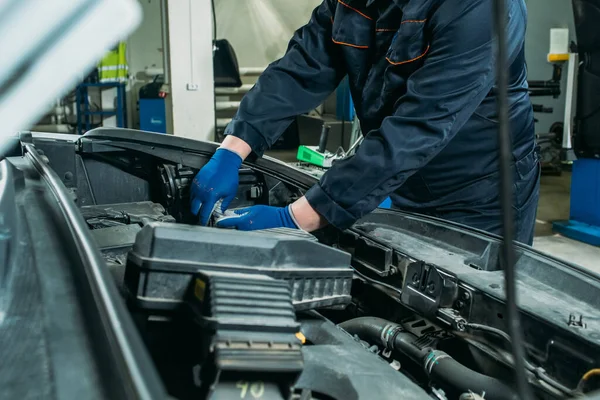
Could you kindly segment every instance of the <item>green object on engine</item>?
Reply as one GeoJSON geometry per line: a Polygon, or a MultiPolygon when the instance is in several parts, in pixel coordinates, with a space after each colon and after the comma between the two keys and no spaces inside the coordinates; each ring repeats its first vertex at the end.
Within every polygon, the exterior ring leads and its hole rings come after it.
{"type": "Polygon", "coordinates": [[[331,157],[326,157],[325,153],[320,153],[317,146],[307,146],[301,145],[298,149],[297,156],[297,160],[303,162],[315,165],[320,167],[327,168],[331,166],[331,157]]]}

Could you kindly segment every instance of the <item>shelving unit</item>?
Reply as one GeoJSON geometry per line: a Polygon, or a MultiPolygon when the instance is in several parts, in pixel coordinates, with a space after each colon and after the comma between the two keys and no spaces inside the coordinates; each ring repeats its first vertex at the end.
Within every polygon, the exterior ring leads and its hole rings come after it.
{"type": "MultiPolygon", "coordinates": [[[[81,135],[91,129],[93,116],[99,116],[103,117],[116,115],[117,127],[126,127],[127,116],[126,105],[126,84],[117,82],[107,82],[105,83],[83,83],[77,86],[76,92],[77,132],[81,135]],[[112,88],[117,88],[116,106],[115,110],[109,111],[91,111],[89,99],[89,88],[96,88],[100,91],[112,88]]],[[[102,108],[102,103],[99,107],[102,108]]]]}

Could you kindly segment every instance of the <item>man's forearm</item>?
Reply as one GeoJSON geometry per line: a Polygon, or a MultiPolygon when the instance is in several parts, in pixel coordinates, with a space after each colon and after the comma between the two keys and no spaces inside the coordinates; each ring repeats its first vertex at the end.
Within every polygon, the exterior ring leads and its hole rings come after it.
{"type": "MultiPolygon", "coordinates": [[[[327,221],[313,209],[304,196],[291,205],[291,210],[295,221],[300,228],[309,232],[316,230],[327,225],[327,221]]],[[[232,135],[227,135],[223,141],[220,147],[236,153],[244,160],[252,151],[251,147],[243,140],[232,135]]]]}
{"type": "Polygon", "coordinates": [[[320,215],[310,204],[304,196],[303,196],[291,205],[291,210],[292,216],[299,227],[300,228],[306,231],[311,232],[321,228],[328,224],[327,220],[320,215]]]}
{"type": "Polygon", "coordinates": [[[253,149],[243,140],[239,138],[232,135],[227,135],[223,141],[220,147],[228,150],[233,152],[237,154],[244,160],[249,156],[253,149]]]}

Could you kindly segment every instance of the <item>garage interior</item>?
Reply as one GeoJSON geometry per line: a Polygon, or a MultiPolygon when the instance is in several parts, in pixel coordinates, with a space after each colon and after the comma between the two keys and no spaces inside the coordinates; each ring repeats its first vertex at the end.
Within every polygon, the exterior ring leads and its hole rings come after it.
{"type": "Polygon", "coordinates": [[[0,69],[0,205],[0,399],[153,399],[385,400],[408,399],[469,400],[600,399],[600,127],[600,0],[0,0],[0,46],[6,55],[0,69]],[[303,35],[317,41],[292,48],[291,66],[267,67],[286,53],[290,37],[324,1],[315,18],[327,16],[303,35]],[[361,27],[370,45],[335,41],[333,20],[341,14],[361,27]],[[434,35],[428,22],[440,23],[444,1],[465,12],[442,27],[459,30],[462,41],[434,35]],[[323,94],[300,115],[282,94],[304,96],[323,94]],[[365,72],[384,81],[380,91],[356,88],[365,72]],[[363,104],[354,103],[351,92],[385,105],[369,116],[363,104]],[[490,57],[495,57],[496,72],[470,87],[471,75],[487,75],[490,57]],[[405,178],[414,180],[383,201],[385,189],[405,178]],[[479,7],[492,4],[489,40],[479,7]],[[392,44],[415,23],[423,24],[396,49],[392,44]],[[324,45],[346,61],[345,79],[324,45]],[[324,189],[328,179],[341,191],[342,202],[324,189]],[[254,97],[270,84],[282,91],[272,96],[254,97]],[[437,77],[453,67],[458,79],[441,81],[437,77]],[[529,13],[525,50],[523,46],[524,3],[529,13]],[[245,131],[244,140],[225,133],[234,126],[245,131]],[[338,181],[336,163],[353,166],[338,181]],[[501,33],[506,12],[513,40],[501,33]],[[337,81],[313,78],[316,71],[341,78],[337,81]],[[294,119],[279,139],[258,132],[277,132],[294,119]],[[513,137],[516,144],[511,150],[510,125],[521,122],[513,137]],[[390,60],[399,47],[412,56],[390,60]],[[538,159],[541,178],[539,203],[536,199],[538,159]],[[488,231],[473,228],[482,215],[488,231]],[[396,27],[377,25],[391,15],[396,27]],[[426,14],[412,18],[410,4],[426,14]],[[311,195],[320,190],[320,203],[311,204],[311,195]],[[535,150],[530,132],[535,115],[535,150]],[[256,111],[236,113],[252,103],[256,111]],[[398,147],[404,138],[422,139],[398,147]],[[414,101],[418,115],[406,112],[414,101]],[[465,57],[454,57],[466,43],[465,57]]]}
{"type": "MultiPolygon", "coordinates": [[[[320,0],[298,2],[286,0],[214,0],[214,15],[210,2],[185,1],[168,4],[166,0],[138,0],[144,14],[140,25],[118,50],[127,69],[118,80],[99,79],[106,87],[77,87],[68,96],[56,100],[56,107],[34,126],[35,131],[78,133],[100,126],[118,126],[184,136],[202,140],[221,141],[223,132],[236,110],[243,95],[249,91],[268,64],[282,56],[295,29],[305,23],[320,0]],[[231,47],[239,74],[239,82],[230,82],[227,76],[219,77],[213,66],[210,48],[213,36],[224,46],[214,54],[228,62],[231,47]],[[79,113],[74,105],[83,98],[89,100],[79,113]],[[216,20],[216,29],[212,29],[212,18],[216,20]]],[[[557,221],[568,221],[570,217],[572,151],[564,146],[565,104],[570,92],[576,92],[569,85],[568,61],[549,62],[551,47],[575,41],[575,27],[571,2],[560,0],[527,0],[529,18],[526,41],[526,55],[530,82],[543,82],[539,97],[532,94],[536,120],[536,135],[559,131],[553,147],[542,153],[542,161],[551,166],[543,170],[535,236],[534,247],[556,256],[598,271],[595,261],[600,255],[600,248],[558,234],[552,224],[557,221]],[[557,80],[555,75],[557,66],[561,71],[557,80]],[[552,31],[561,35],[552,39],[552,31]],[[554,86],[547,90],[550,79],[554,86]]],[[[353,110],[347,87],[343,82],[339,89],[320,107],[306,115],[301,115],[267,154],[288,163],[296,163],[298,145],[318,146],[322,125],[329,125],[327,150],[349,149],[353,136],[353,110]]],[[[227,65],[222,65],[225,75],[230,72],[227,65]]],[[[549,142],[542,137],[540,144],[549,142]]],[[[97,76],[91,82],[99,81],[97,76]]]]}

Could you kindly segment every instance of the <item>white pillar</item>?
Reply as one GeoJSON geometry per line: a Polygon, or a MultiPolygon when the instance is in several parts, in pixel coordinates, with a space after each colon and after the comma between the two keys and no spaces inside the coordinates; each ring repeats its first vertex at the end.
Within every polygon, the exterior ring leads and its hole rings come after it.
{"type": "Polygon", "coordinates": [[[167,5],[168,44],[168,87],[170,92],[167,97],[167,125],[168,133],[199,140],[214,141],[215,126],[213,58],[212,47],[212,17],[211,2],[207,0],[168,0],[167,5]]]}

